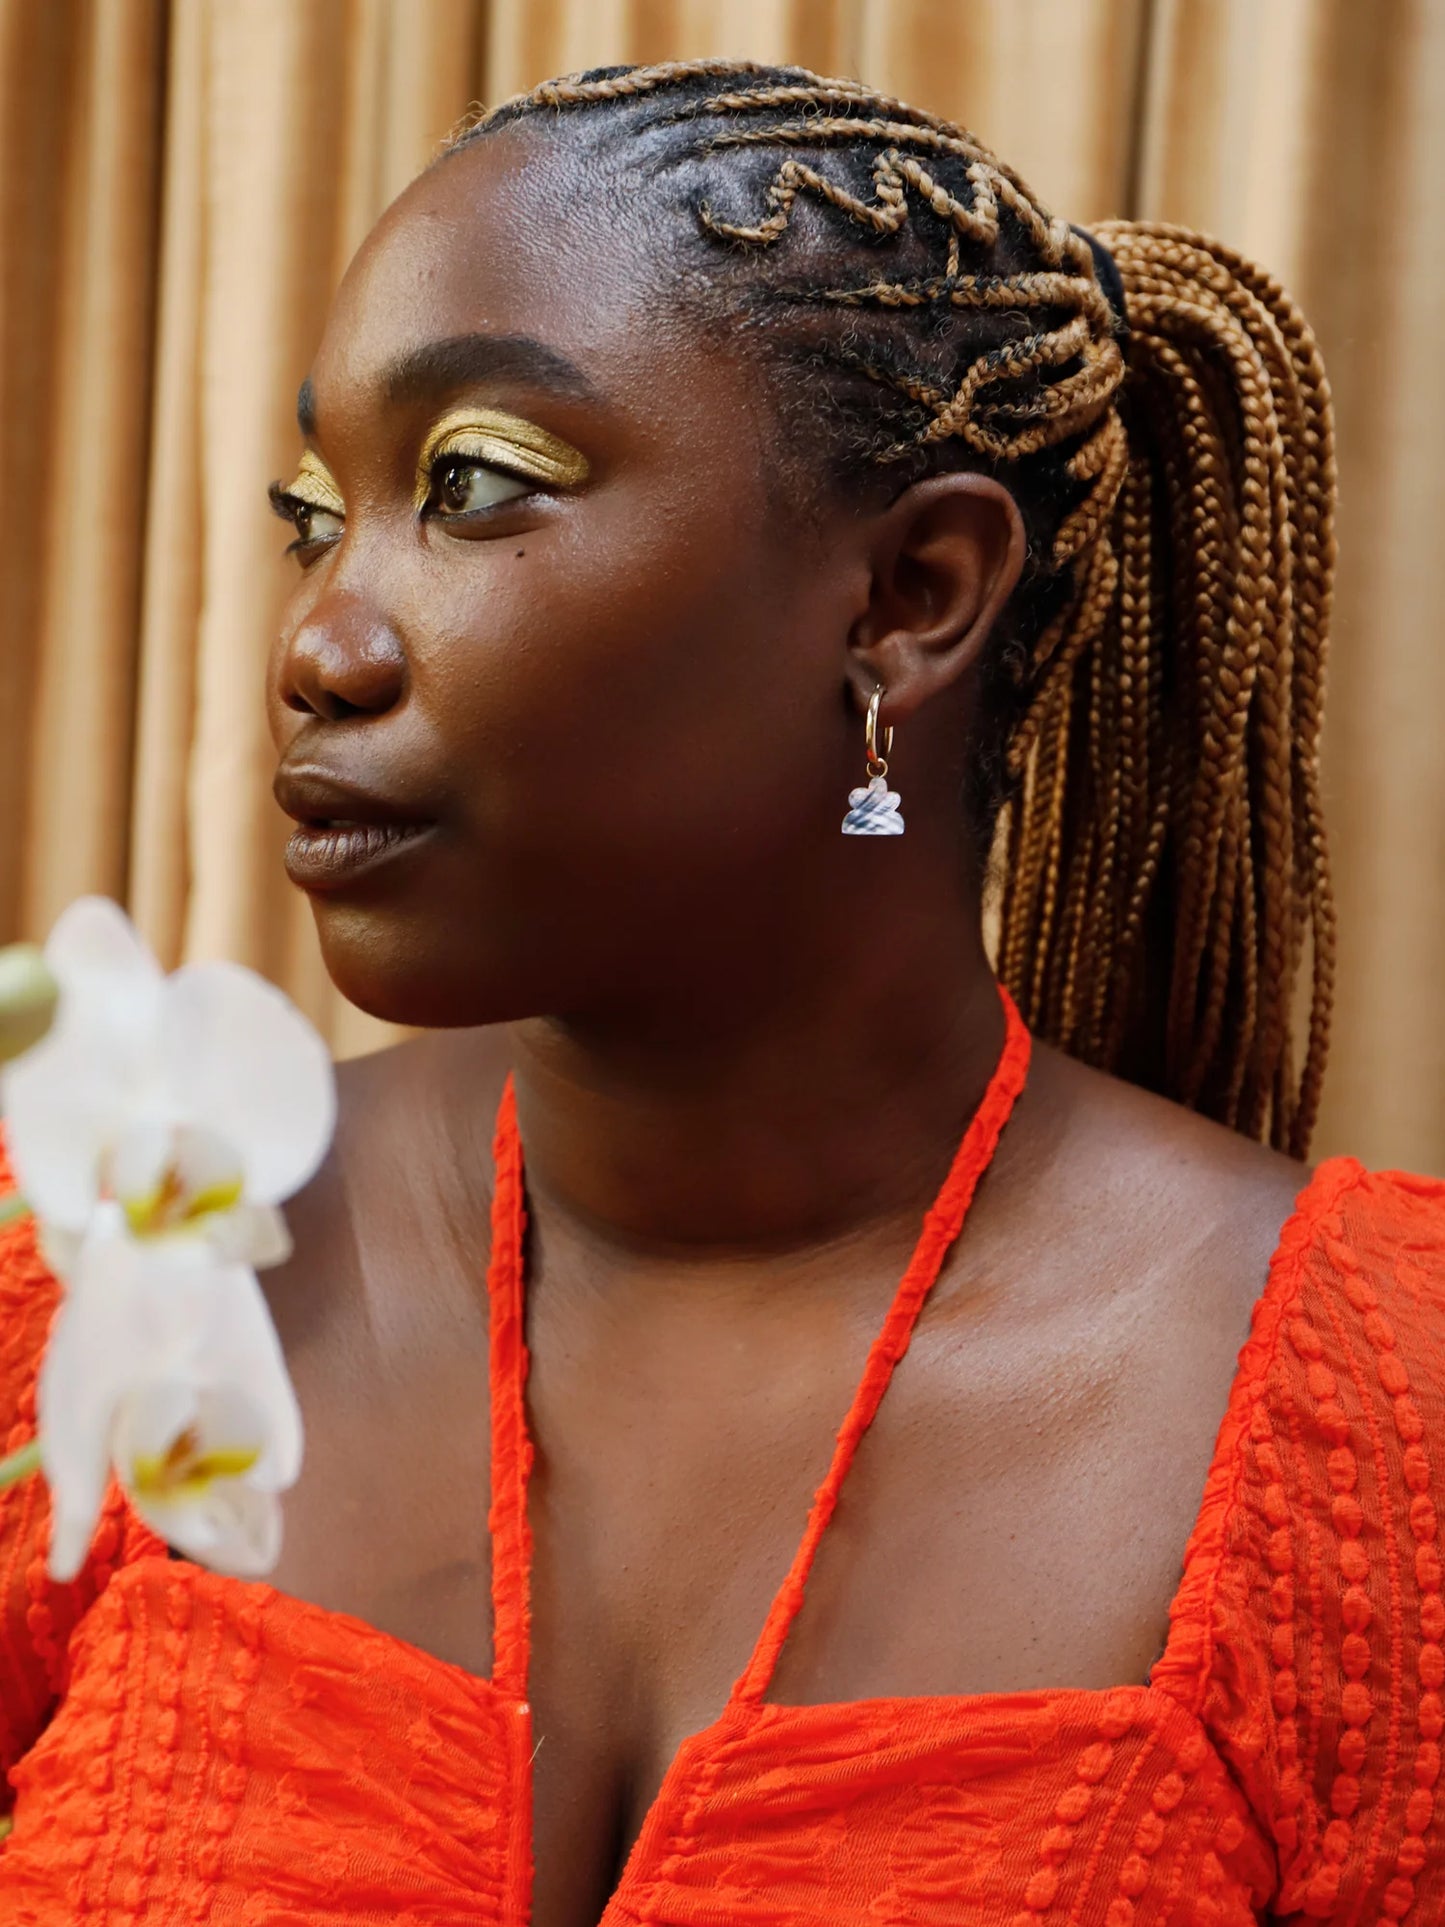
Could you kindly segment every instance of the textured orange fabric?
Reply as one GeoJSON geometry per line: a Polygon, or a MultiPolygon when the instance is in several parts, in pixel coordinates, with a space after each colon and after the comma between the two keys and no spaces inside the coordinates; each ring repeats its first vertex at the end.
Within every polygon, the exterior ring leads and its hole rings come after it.
{"type": "MultiPolygon", "coordinates": [[[[1445,1921],[1445,1855],[1437,1781],[1445,1713],[1445,1615],[1435,1502],[1445,1446],[1445,1185],[1331,1159],[1306,1184],[1273,1259],[1242,1354],[1173,1606],[1168,1644],[1147,1685],[793,1707],[768,1702],[767,1685],[839,1488],[1023,1078],[1028,1042],[1010,1012],[1010,1041],[873,1350],[801,1546],[747,1669],[715,1724],[686,1741],[671,1765],[604,1919],[615,1927],[1164,1927],[1165,1923],[1445,1921]]],[[[269,1927],[526,1926],[531,1871],[526,1359],[522,1317],[523,1167],[510,1091],[499,1116],[492,1261],[494,1676],[483,1681],[351,1618],[169,1558],[114,1493],[89,1563],[73,1586],[45,1580],[46,1499],[36,1480],[0,1495],[0,1756],[9,1773],[15,1828],[0,1852],[0,1924],[243,1922],[269,1927]]],[[[0,1233],[0,1413],[12,1414],[7,1450],[31,1436],[35,1359],[57,1294],[22,1224],[0,1233]]]]}

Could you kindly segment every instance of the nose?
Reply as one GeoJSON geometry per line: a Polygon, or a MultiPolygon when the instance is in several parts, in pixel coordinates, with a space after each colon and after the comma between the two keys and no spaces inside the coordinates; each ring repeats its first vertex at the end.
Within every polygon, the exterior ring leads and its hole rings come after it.
{"type": "Polygon", "coordinates": [[[354,716],[383,714],[400,700],[406,687],[407,661],[401,642],[392,626],[352,595],[333,595],[313,607],[281,646],[277,688],[281,701],[291,710],[334,722],[354,716]]]}

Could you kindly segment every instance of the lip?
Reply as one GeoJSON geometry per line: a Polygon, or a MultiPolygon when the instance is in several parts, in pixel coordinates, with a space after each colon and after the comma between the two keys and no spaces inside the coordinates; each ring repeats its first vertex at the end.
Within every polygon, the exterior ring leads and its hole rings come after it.
{"type": "Polygon", "coordinates": [[[297,828],[289,839],[284,856],[285,868],[293,884],[310,891],[336,890],[411,851],[430,837],[436,825],[426,824],[384,826],[360,824],[297,828]]]}
{"type": "Polygon", "coordinates": [[[309,891],[335,890],[415,850],[438,827],[435,820],[358,782],[312,765],[289,768],[283,765],[272,784],[277,802],[298,822],[285,850],[285,867],[292,882],[309,891]]]}

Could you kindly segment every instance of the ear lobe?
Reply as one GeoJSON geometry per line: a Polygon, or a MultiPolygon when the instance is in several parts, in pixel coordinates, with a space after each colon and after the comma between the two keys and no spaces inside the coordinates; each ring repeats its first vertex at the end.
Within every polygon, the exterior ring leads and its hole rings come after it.
{"type": "Polygon", "coordinates": [[[930,477],[910,487],[879,517],[870,601],[849,639],[849,676],[863,705],[878,683],[886,690],[882,716],[887,723],[907,720],[931,698],[974,664],[1022,572],[1027,546],[1021,514],[1011,493],[994,479],[972,472],[930,477]]]}

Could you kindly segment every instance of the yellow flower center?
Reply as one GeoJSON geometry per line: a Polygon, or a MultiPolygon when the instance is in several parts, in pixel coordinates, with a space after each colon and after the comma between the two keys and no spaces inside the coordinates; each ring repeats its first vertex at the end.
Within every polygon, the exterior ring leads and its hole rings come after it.
{"type": "Polygon", "coordinates": [[[219,1479],[239,1477],[252,1468],[261,1456],[259,1447],[215,1445],[203,1450],[198,1429],[192,1425],[177,1434],[163,1454],[135,1456],[132,1467],[132,1487],[139,1496],[172,1500],[198,1497],[219,1479]]]}
{"type": "Polygon", "coordinates": [[[176,1164],[166,1166],[156,1185],[148,1192],[124,1199],[122,1203],[130,1230],[138,1238],[158,1235],[193,1224],[206,1216],[231,1209],[239,1202],[244,1190],[244,1179],[240,1176],[214,1183],[189,1193],[176,1164]]]}

